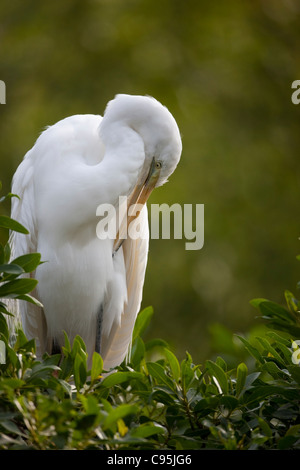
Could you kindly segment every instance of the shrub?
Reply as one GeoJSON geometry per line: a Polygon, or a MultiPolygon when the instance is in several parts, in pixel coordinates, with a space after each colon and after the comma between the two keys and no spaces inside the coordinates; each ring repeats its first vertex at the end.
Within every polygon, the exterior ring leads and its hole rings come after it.
{"type": "MultiPolygon", "coordinates": [[[[71,345],[66,335],[63,355],[46,356],[38,362],[35,355],[35,342],[26,338],[21,328],[17,330],[14,344],[10,343],[7,319],[10,313],[5,299],[21,299],[31,302],[37,302],[29,295],[36,284],[36,280],[21,278],[23,274],[33,271],[40,262],[39,254],[32,254],[10,261],[9,243],[0,247],[0,298],[0,338],[2,347],[0,357],[0,449],[156,449],[231,449],[300,449],[300,418],[299,405],[300,373],[297,341],[300,337],[299,302],[291,292],[285,292],[287,308],[264,299],[251,301],[268,327],[267,335],[257,338],[255,345],[248,339],[238,336],[248,355],[254,358],[255,366],[250,372],[245,360],[232,369],[221,356],[214,360],[208,359],[203,365],[195,364],[188,352],[183,360],[179,360],[164,341],[158,339],[145,342],[142,337],[153,313],[152,307],[145,308],[138,316],[133,334],[133,345],[130,361],[122,364],[109,374],[104,371],[102,357],[94,352],[91,370],[87,370],[87,357],[85,344],[78,336],[71,345]],[[154,359],[153,351],[159,351],[158,359],[154,359]]],[[[0,226],[8,229],[26,232],[25,228],[8,217],[0,216],[0,226]]]]}

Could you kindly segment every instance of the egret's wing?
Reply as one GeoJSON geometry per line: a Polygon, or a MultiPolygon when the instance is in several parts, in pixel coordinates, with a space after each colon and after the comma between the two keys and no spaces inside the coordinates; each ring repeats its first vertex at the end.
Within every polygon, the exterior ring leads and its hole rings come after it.
{"type": "MultiPolygon", "coordinates": [[[[10,238],[11,252],[11,260],[25,254],[37,252],[37,233],[35,219],[34,187],[33,183],[34,161],[34,154],[32,150],[27,153],[22,162],[19,166],[13,178],[12,189],[13,194],[19,195],[20,200],[16,197],[12,198],[11,213],[11,217],[19,222],[27,228],[30,234],[26,235],[12,231],[10,238]]],[[[12,307],[13,313],[15,314],[14,325],[18,322],[21,316],[23,328],[28,339],[36,338],[37,353],[39,357],[46,349],[46,337],[47,335],[45,317],[42,308],[28,302],[17,300],[12,307]]],[[[31,294],[37,299],[36,288],[31,294]]],[[[29,275],[34,278],[34,272],[29,275]]]]}
{"type": "Polygon", "coordinates": [[[147,207],[145,205],[139,216],[140,228],[141,237],[135,240],[129,238],[125,240],[122,246],[126,272],[127,294],[127,300],[121,318],[121,325],[115,323],[112,327],[109,337],[103,337],[101,345],[101,353],[104,360],[104,368],[108,370],[121,363],[129,351],[131,342],[133,329],[137,315],[140,309],[141,301],[148,255],[149,239],[149,233],[147,207]]]}

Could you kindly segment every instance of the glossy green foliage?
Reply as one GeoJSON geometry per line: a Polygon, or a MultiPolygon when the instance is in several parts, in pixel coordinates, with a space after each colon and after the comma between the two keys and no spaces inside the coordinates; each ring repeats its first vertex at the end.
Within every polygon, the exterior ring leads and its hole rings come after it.
{"type": "MultiPolygon", "coordinates": [[[[245,346],[257,361],[254,372],[249,372],[246,363],[240,363],[236,369],[228,370],[226,362],[219,356],[215,361],[208,359],[204,365],[196,365],[187,352],[185,359],[179,361],[170,349],[160,346],[159,360],[151,358],[151,350],[145,345],[138,361],[125,363],[109,374],[104,371],[101,357],[94,353],[91,371],[87,369],[85,346],[80,338],[75,338],[72,348],[66,338],[63,359],[59,355],[45,358],[41,363],[35,360],[34,341],[27,341],[20,329],[14,347],[7,345],[7,363],[0,366],[0,448],[5,449],[210,449],[298,449],[300,440],[300,414],[299,403],[300,381],[299,365],[293,363],[291,342],[270,330],[267,338],[259,338],[263,348],[257,349],[241,338],[245,346]]],[[[148,309],[139,314],[139,324],[147,320],[148,309]]],[[[134,341],[140,345],[143,341],[138,335],[134,341]]],[[[2,339],[6,334],[1,324],[2,339]]]]}
{"type": "MultiPolygon", "coordinates": [[[[245,361],[232,368],[222,356],[206,360],[204,364],[195,364],[188,351],[183,360],[179,359],[164,340],[158,339],[145,342],[142,338],[153,315],[153,309],[149,307],[140,312],[135,325],[131,357],[113,371],[103,371],[103,360],[97,352],[93,354],[91,370],[87,366],[87,354],[84,342],[77,336],[71,345],[66,334],[62,355],[46,356],[39,362],[35,354],[35,341],[26,338],[21,328],[17,330],[12,343],[6,319],[9,315],[7,298],[37,302],[29,294],[31,286],[18,276],[34,270],[40,261],[39,255],[33,254],[9,262],[9,248],[2,247],[1,288],[5,295],[0,304],[0,449],[113,449],[230,449],[300,449],[300,367],[299,302],[293,294],[286,292],[287,308],[263,299],[251,301],[260,311],[263,321],[269,324],[265,335],[257,337],[255,342],[239,335],[240,346],[244,349],[245,361]]],[[[19,227],[10,222],[12,230],[19,227]]]]}

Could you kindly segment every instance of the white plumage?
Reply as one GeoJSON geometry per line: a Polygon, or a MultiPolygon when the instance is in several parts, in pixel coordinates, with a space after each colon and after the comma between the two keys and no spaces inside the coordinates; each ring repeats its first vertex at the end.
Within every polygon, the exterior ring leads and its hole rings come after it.
{"type": "Polygon", "coordinates": [[[95,115],[78,115],[69,117],[46,129],[37,140],[33,148],[26,154],[13,179],[12,191],[21,198],[12,200],[12,217],[24,225],[29,231],[29,235],[14,233],[12,240],[14,257],[31,252],[41,252],[43,262],[32,274],[39,282],[34,295],[43,304],[43,308],[21,301],[19,306],[24,330],[28,338],[36,338],[39,358],[46,351],[51,352],[54,344],[59,347],[64,344],[63,331],[67,333],[71,341],[78,333],[85,341],[90,359],[95,348],[96,334],[99,329],[99,311],[103,312],[102,318],[100,351],[107,370],[121,363],[128,351],[135,319],[140,307],[147,260],[149,238],[146,202],[152,189],[164,183],[176,167],[181,155],[181,138],[176,122],[168,110],[153,98],[140,96],[118,95],[108,104],[103,118],[95,115]],[[146,204],[138,217],[142,236],[135,240],[128,238],[122,243],[118,240],[100,240],[96,234],[97,221],[96,211],[99,204],[108,203],[118,208],[119,196],[126,196],[131,204],[141,203],[146,204]]]}

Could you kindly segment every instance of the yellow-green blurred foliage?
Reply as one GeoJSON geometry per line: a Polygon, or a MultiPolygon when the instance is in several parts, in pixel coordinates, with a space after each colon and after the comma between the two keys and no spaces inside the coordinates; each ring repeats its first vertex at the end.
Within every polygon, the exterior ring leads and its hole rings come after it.
{"type": "Polygon", "coordinates": [[[181,356],[187,349],[199,363],[209,351],[208,326],[217,322],[235,331],[244,331],[253,325],[256,312],[248,303],[254,297],[267,297],[280,302],[285,288],[294,289],[299,271],[295,257],[299,251],[299,127],[300,107],[291,102],[291,83],[299,78],[300,5],[298,0],[198,0],[113,0],[13,1],[3,0],[0,5],[0,79],[5,81],[7,89],[6,105],[0,105],[0,177],[4,187],[3,194],[9,190],[13,172],[44,127],[72,114],[83,113],[103,114],[106,103],[118,93],[150,94],[167,106],[176,118],[183,137],[183,151],[181,163],[167,185],[156,190],[149,203],[205,203],[205,244],[201,251],[185,251],[185,240],[151,240],[143,306],[154,305],[155,317],[149,335],[164,337],[181,356]]]}

